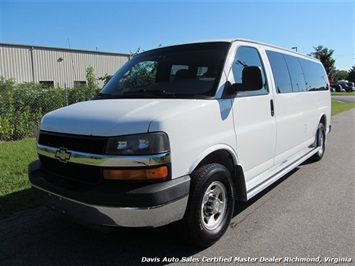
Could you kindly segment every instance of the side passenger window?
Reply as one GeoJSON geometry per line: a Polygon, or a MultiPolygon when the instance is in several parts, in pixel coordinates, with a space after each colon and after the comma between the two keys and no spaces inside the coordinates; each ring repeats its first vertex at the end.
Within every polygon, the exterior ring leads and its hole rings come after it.
{"type": "Polygon", "coordinates": [[[242,83],[242,72],[244,67],[251,66],[257,66],[261,68],[262,78],[264,86],[260,90],[254,91],[246,91],[238,92],[237,97],[244,96],[263,95],[268,94],[268,89],[266,83],[264,68],[262,63],[258,52],[256,48],[250,47],[239,47],[237,51],[235,59],[233,63],[232,69],[234,77],[236,83],[242,83]]]}
{"type": "Polygon", "coordinates": [[[303,71],[297,57],[292,56],[288,55],[284,55],[288,68],[291,77],[293,92],[302,92],[306,91],[306,87],[304,75],[303,71]]]}
{"type": "Polygon", "coordinates": [[[284,57],[283,54],[276,52],[270,51],[266,51],[272,70],[276,87],[277,92],[280,93],[289,93],[293,92],[292,87],[291,81],[287,65],[284,57]]]}

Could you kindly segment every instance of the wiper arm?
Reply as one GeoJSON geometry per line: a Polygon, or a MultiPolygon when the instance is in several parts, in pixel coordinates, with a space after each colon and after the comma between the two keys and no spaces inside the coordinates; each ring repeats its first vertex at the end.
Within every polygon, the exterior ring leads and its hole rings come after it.
{"type": "Polygon", "coordinates": [[[112,94],[108,93],[101,93],[101,91],[98,95],[98,96],[102,96],[107,97],[108,96],[112,96],[112,94]]]}
{"type": "Polygon", "coordinates": [[[157,96],[170,95],[168,94],[167,94],[165,90],[150,90],[140,89],[142,90],[134,91],[128,91],[122,92],[123,95],[136,94],[144,94],[153,96],[157,96]]]}
{"type": "Polygon", "coordinates": [[[108,99],[113,98],[113,95],[109,93],[101,93],[100,91],[100,93],[92,98],[93,100],[100,99],[108,99]]]}

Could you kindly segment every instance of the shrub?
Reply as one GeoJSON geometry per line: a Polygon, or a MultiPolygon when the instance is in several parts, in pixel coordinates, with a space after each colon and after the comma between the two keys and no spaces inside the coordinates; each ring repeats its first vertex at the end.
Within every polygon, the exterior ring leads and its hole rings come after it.
{"type": "Polygon", "coordinates": [[[82,86],[74,87],[68,91],[68,103],[69,105],[75,103],[88,100],[98,94],[99,90],[97,89],[89,89],[84,85],[82,86]]]}
{"type": "Polygon", "coordinates": [[[71,89],[67,92],[59,87],[46,87],[40,84],[30,83],[15,84],[13,80],[6,80],[0,77],[0,141],[17,140],[27,137],[34,137],[40,120],[43,115],[51,111],[62,107],[69,103],[70,104],[90,99],[98,93],[98,89],[89,89],[85,86],[71,89]]]}

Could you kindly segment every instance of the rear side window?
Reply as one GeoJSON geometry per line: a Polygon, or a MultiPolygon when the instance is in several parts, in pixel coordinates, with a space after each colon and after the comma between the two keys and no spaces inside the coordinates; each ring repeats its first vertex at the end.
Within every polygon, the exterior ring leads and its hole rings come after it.
{"type": "Polygon", "coordinates": [[[306,87],[307,91],[327,90],[328,88],[328,79],[325,71],[321,64],[318,64],[314,62],[300,58],[299,61],[303,70],[305,75],[306,87]]]}
{"type": "Polygon", "coordinates": [[[327,90],[328,88],[327,76],[325,71],[321,64],[308,60],[301,58],[272,51],[266,51],[272,70],[275,82],[275,85],[278,93],[282,93],[299,92],[310,91],[327,90]]]}

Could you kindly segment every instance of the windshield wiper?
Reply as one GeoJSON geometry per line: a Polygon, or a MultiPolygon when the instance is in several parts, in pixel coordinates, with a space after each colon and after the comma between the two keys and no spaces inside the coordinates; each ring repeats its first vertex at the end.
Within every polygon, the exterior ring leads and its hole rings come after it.
{"type": "Polygon", "coordinates": [[[142,89],[140,90],[124,91],[120,93],[122,94],[113,95],[109,93],[100,93],[91,100],[108,99],[129,98],[130,98],[130,96],[134,98],[146,97],[151,98],[157,97],[168,98],[172,98],[193,99],[209,99],[212,97],[207,95],[199,94],[189,94],[169,93],[164,90],[148,90],[142,89]]]}
{"type": "Polygon", "coordinates": [[[134,91],[128,91],[122,92],[122,95],[133,95],[144,94],[150,96],[163,96],[172,95],[165,92],[167,91],[163,90],[164,91],[158,90],[150,90],[140,89],[142,90],[134,91]]]}
{"type": "Polygon", "coordinates": [[[100,93],[92,98],[92,100],[103,99],[109,99],[113,98],[113,95],[109,93],[101,93],[100,91],[100,93]]]}

